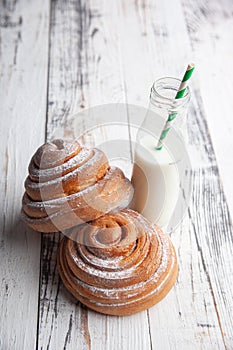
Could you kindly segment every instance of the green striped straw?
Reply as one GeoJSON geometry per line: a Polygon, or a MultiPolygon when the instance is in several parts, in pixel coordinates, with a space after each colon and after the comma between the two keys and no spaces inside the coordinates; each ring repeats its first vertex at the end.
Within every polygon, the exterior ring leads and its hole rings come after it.
{"type": "MultiPolygon", "coordinates": [[[[191,64],[189,64],[183,78],[176,95],[175,98],[176,99],[182,98],[185,94],[188,82],[188,81],[191,77],[194,70],[195,66],[192,62],[191,64]]],[[[160,136],[158,144],[156,148],[156,150],[161,150],[163,146],[162,142],[165,138],[169,131],[171,127],[171,125],[174,119],[176,118],[177,114],[178,113],[173,113],[171,114],[170,114],[167,120],[163,130],[160,136]]]]}

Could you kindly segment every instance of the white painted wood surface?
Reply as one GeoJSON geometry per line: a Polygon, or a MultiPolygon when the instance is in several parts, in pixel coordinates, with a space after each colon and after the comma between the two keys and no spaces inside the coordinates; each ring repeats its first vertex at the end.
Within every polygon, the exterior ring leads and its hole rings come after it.
{"type": "Polygon", "coordinates": [[[38,299],[40,263],[40,236],[25,227],[19,220],[20,211],[24,180],[27,173],[27,168],[30,157],[40,143],[44,141],[44,135],[46,115],[47,77],[48,63],[48,47],[49,7],[47,1],[24,0],[20,1],[2,1],[0,7],[0,95],[1,116],[0,121],[0,137],[1,141],[0,154],[1,159],[0,166],[1,177],[0,182],[0,219],[0,318],[0,350],[17,349],[34,349],[36,345],[37,333],[38,299]]]}
{"type": "Polygon", "coordinates": [[[231,181],[232,167],[232,148],[233,150],[232,137],[233,127],[231,113],[233,106],[233,87],[231,83],[233,77],[233,73],[230,68],[232,63],[233,51],[233,42],[232,38],[233,28],[233,23],[232,16],[233,6],[232,2],[228,0],[218,1],[210,1],[196,0],[198,1],[185,0],[183,3],[183,11],[192,49],[194,59],[198,64],[198,89],[201,94],[208,124],[213,142],[217,160],[227,199],[229,208],[232,215],[233,211],[233,193],[231,181]]]}
{"type": "MultiPolygon", "coordinates": [[[[0,60],[1,64],[0,91],[2,117],[0,122],[1,144],[1,171],[0,192],[2,196],[0,257],[1,297],[0,312],[0,349],[121,349],[163,349],[233,349],[233,261],[233,238],[231,222],[223,189],[232,209],[233,190],[230,183],[232,174],[231,153],[233,142],[231,136],[232,89],[230,64],[233,50],[232,32],[233,22],[233,5],[230,0],[216,1],[191,0],[125,1],[61,1],[33,1],[20,0],[16,1],[3,1],[0,8],[0,60]],[[172,292],[160,303],[148,311],[129,317],[109,317],[92,312],[79,304],[66,292],[58,277],[56,266],[56,255],[59,239],[56,235],[43,235],[40,250],[40,236],[17,223],[24,180],[29,159],[37,146],[44,141],[45,135],[49,140],[59,132],[66,135],[74,131],[76,120],[72,115],[82,109],[105,103],[123,102],[147,106],[150,86],[157,77],[167,75],[181,76],[186,62],[195,60],[197,67],[192,83],[193,91],[189,117],[190,152],[192,156],[194,181],[192,199],[188,214],[181,226],[171,237],[177,249],[180,269],[178,281],[172,292]],[[219,175],[218,162],[223,182],[223,186],[219,175]],[[39,266],[42,276],[39,281],[39,266]]],[[[97,138],[107,139],[109,135],[100,130],[97,138]]],[[[87,134],[86,141],[93,144],[98,141],[87,134]]],[[[127,122],[127,113],[121,117],[127,122]]],[[[79,127],[85,130],[86,124],[79,127]]]]}

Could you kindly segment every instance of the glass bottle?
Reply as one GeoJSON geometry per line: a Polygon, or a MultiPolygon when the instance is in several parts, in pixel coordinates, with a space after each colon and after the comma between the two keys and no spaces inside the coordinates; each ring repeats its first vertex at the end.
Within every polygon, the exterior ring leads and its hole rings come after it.
{"type": "Polygon", "coordinates": [[[132,180],[134,187],[134,196],[131,207],[144,215],[150,221],[170,231],[181,222],[190,194],[190,177],[189,175],[191,167],[186,146],[188,141],[186,117],[188,104],[190,100],[190,91],[188,87],[183,98],[175,99],[175,96],[181,81],[177,78],[165,77],[155,81],[151,89],[149,109],[142,124],[137,133],[132,180]],[[163,146],[161,150],[156,150],[161,133],[170,114],[175,115],[171,128],[162,143],[163,146]]]}

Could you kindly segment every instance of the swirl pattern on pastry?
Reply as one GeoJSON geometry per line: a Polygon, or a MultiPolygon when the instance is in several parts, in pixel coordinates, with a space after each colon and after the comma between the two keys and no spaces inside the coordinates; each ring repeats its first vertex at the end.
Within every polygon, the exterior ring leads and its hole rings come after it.
{"type": "Polygon", "coordinates": [[[110,167],[107,159],[104,153],[98,149],[88,149],[83,147],[76,141],[71,142],[60,140],[55,140],[41,146],[33,156],[29,165],[29,174],[25,182],[25,192],[22,203],[22,215],[23,219],[29,226],[38,231],[45,232],[57,232],[71,227],[97,218],[119,207],[123,208],[127,205],[132,194],[132,187],[129,181],[120,169],[115,167],[110,167]]]}
{"type": "Polygon", "coordinates": [[[84,304],[98,312],[115,315],[129,315],[147,309],[165,297],[174,284],[177,277],[178,269],[175,251],[170,239],[157,227],[151,224],[141,215],[129,209],[125,209],[118,212],[107,214],[89,224],[77,227],[72,229],[70,238],[64,237],[61,242],[58,257],[58,271],[65,286],[71,294],[84,304]]]}

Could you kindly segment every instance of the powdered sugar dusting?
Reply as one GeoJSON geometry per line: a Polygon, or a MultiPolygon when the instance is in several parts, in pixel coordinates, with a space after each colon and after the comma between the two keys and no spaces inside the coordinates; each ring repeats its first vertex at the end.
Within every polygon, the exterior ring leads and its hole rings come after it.
{"type": "MultiPolygon", "coordinates": [[[[67,273],[71,279],[71,284],[77,293],[78,292],[82,298],[88,298],[88,302],[94,305],[103,307],[107,305],[114,307],[128,306],[137,302],[142,302],[159,294],[166,286],[171,278],[175,270],[176,261],[171,242],[160,230],[153,227],[140,215],[133,212],[134,220],[144,227],[145,231],[144,233],[150,242],[148,248],[140,262],[119,271],[119,265],[125,258],[124,254],[119,257],[111,259],[105,259],[97,258],[93,255],[87,259],[82,254],[86,252],[78,249],[72,258],[77,267],[91,277],[91,284],[79,278],[74,274],[69,275],[68,270],[67,273]],[[159,259],[157,268],[154,270],[150,268],[155,263],[148,258],[154,249],[153,240],[157,240],[158,250],[156,257],[159,259]],[[138,268],[146,264],[144,267],[144,273],[140,275],[138,268]],[[109,261],[111,264],[112,271],[106,270],[109,266],[109,261]],[[89,264],[88,259],[93,259],[89,264]]],[[[132,211],[128,210],[123,210],[122,214],[129,217],[132,211]]],[[[135,247],[131,254],[134,254],[136,247],[135,247]]]]}

